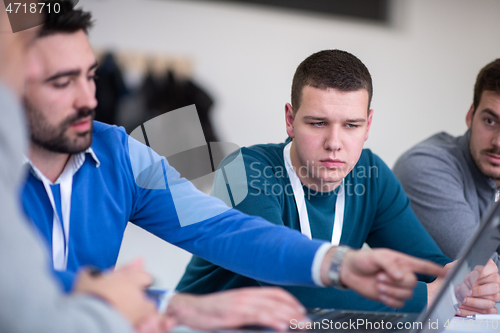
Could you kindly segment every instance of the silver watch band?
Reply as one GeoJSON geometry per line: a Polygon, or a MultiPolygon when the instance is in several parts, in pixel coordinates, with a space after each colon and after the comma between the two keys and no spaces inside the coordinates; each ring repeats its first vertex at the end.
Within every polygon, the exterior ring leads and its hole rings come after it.
{"type": "Polygon", "coordinates": [[[347,252],[353,248],[343,245],[337,247],[333,257],[329,272],[329,276],[332,286],[338,289],[344,290],[347,289],[340,281],[340,276],[341,266],[344,258],[347,252]]]}

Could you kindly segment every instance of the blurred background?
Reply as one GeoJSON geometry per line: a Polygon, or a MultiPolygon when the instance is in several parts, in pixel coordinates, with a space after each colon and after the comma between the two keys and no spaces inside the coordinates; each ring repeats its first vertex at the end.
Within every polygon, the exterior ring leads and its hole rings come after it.
{"type": "MultiPolygon", "coordinates": [[[[330,8],[334,0],[255,1],[135,0],[84,0],[78,5],[93,13],[95,26],[90,33],[90,40],[103,64],[108,52],[112,53],[109,77],[98,81],[103,86],[106,79],[117,87],[110,91],[101,90],[100,103],[113,115],[112,122],[125,126],[129,132],[139,123],[161,113],[191,104],[196,104],[206,137],[243,146],[261,143],[285,141],[284,104],[289,101],[292,77],[298,64],[309,55],[320,50],[338,48],[352,53],[363,61],[372,74],[374,86],[372,107],[375,111],[370,136],[365,146],[373,150],[391,167],[404,151],[434,133],[442,130],[458,136],[466,130],[465,115],[472,102],[473,86],[480,68],[500,56],[500,0],[428,0],[346,1],[356,4],[347,8],[340,3],[330,8]],[[112,73],[114,66],[118,67],[119,75],[112,73]],[[293,7],[281,7],[282,2],[293,7]],[[316,10],[308,8],[318,4],[316,10]]],[[[148,269],[154,273],[159,287],[174,287],[182,274],[190,255],[133,226],[128,227],[118,263],[143,255],[148,269]]]]}

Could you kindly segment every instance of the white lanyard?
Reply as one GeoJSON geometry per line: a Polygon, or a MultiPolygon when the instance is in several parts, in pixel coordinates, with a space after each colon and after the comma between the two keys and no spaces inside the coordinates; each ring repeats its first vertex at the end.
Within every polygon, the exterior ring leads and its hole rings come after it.
{"type": "Polygon", "coordinates": [[[32,164],[33,169],[42,182],[46,191],[53,209],[52,251],[54,269],[60,271],[65,271],[67,266],[69,241],[70,215],[72,189],[73,171],[73,154],[67,163],[65,168],[59,178],[61,202],[62,224],[55,204],[54,196],[51,187],[51,182],[32,164]]]}
{"type": "MultiPolygon", "coordinates": [[[[302,234],[312,239],[309,220],[305,201],[305,197],[301,182],[296,173],[291,162],[290,152],[291,142],[285,146],[283,152],[285,164],[293,191],[295,200],[299,214],[299,220],[302,234]]],[[[344,180],[342,180],[337,196],[335,210],[334,226],[332,234],[332,245],[338,246],[341,238],[343,224],[345,201],[344,180]]]]}

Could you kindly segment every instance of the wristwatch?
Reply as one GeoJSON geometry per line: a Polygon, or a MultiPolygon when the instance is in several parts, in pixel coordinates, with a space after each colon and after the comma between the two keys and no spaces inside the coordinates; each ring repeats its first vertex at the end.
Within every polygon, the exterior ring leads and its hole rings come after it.
{"type": "Polygon", "coordinates": [[[329,272],[329,276],[332,286],[338,289],[344,290],[348,289],[340,282],[340,276],[341,266],[344,258],[347,252],[353,248],[343,245],[337,247],[332,259],[332,261],[329,272]]]}

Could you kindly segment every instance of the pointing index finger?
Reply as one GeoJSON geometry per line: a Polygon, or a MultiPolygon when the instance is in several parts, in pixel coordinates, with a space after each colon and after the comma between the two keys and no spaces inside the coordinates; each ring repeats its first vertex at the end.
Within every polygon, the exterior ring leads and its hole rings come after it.
{"type": "Polygon", "coordinates": [[[442,277],[445,275],[445,271],[442,266],[427,260],[424,260],[408,256],[406,263],[413,272],[427,275],[432,276],[437,276],[442,277]]]}

